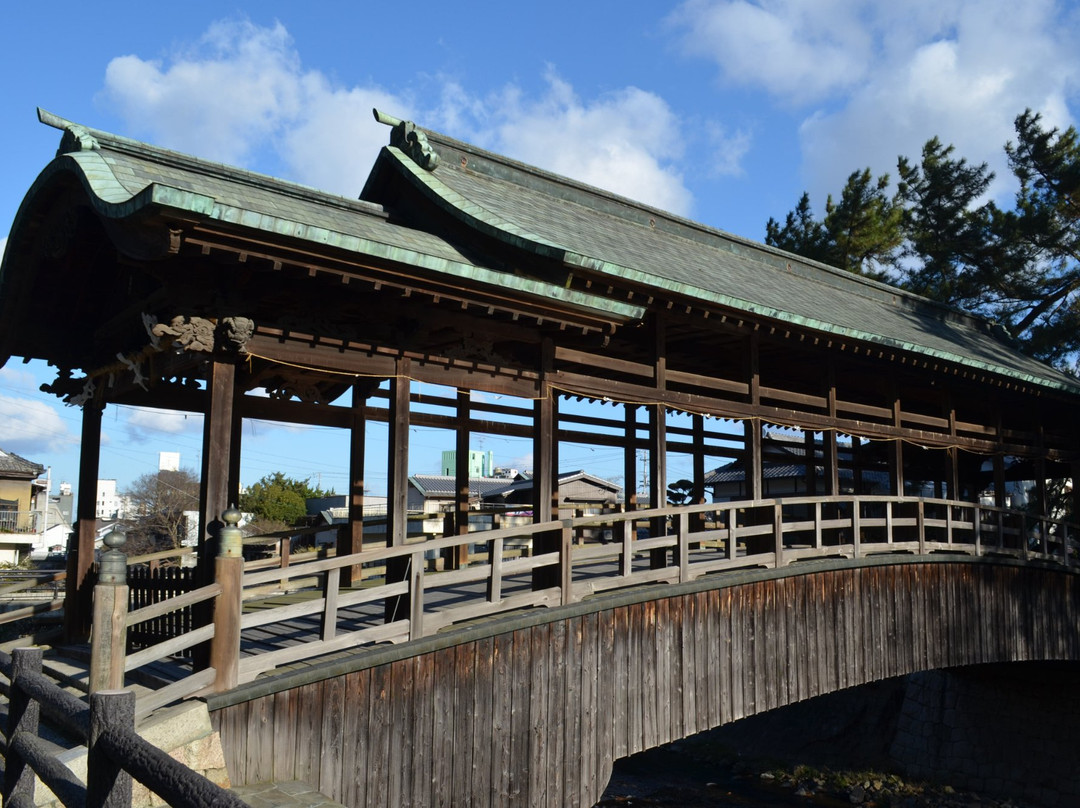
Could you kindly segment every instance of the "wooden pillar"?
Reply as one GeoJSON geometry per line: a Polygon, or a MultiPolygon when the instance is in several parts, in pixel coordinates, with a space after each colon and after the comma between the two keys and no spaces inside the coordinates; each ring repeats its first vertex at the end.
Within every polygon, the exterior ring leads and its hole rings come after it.
{"type": "MultiPolygon", "coordinates": [[[[823,431],[823,460],[825,468],[825,474],[826,494],[833,497],[840,495],[839,474],[839,462],[836,430],[834,428],[823,431]]],[[[835,379],[835,367],[830,360],[827,372],[827,405],[829,418],[832,423],[836,423],[838,404],[838,398],[835,379]]]]}
{"type": "MultiPolygon", "coordinates": [[[[659,400],[649,408],[649,508],[664,508],[667,504],[667,450],[666,411],[662,395],[666,389],[666,318],[663,313],[657,313],[654,324],[654,349],[655,353],[654,382],[659,400]]],[[[650,565],[655,569],[667,566],[669,552],[665,549],[658,549],[650,552],[650,565]]],[[[655,519],[650,532],[654,537],[666,534],[667,519],[655,519]]]]}
{"type": "Polygon", "coordinates": [[[637,423],[636,416],[638,405],[628,403],[624,405],[625,415],[624,440],[623,448],[624,482],[624,504],[627,511],[636,510],[638,505],[637,490],[637,423]]]}
{"type": "MultiPolygon", "coordinates": [[[[558,516],[553,507],[553,498],[557,489],[554,483],[557,472],[556,443],[557,439],[555,391],[545,377],[552,368],[554,349],[550,339],[545,339],[541,346],[540,366],[541,379],[538,398],[534,403],[533,446],[533,521],[537,523],[550,521],[558,516]]],[[[533,570],[533,589],[544,589],[558,585],[560,581],[560,571],[550,566],[533,570]]],[[[534,554],[556,551],[560,545],[560,537],[556,533],[534,535],[534,554]]]]}
{"type": "MultiPolygon", "coordinates": [[[[904,459],[903,443],[899,437],[888,443],[888,451],[890,486],[890,493],[897,496],[903,496],[905,484],[904,459]]],[[[901,402],[898,394],[894,393],[892,409],[893,413],[893,427],[899,430],[902,425],[901,402]]]]}
{"type": "MultiPolygon", "coordinates": [[[[400,547],[405,546],[408,530],[408,514],[407,507],[410,418],[410,359],[397,359],[395,377],[390,380],[390,405],[388,439],[388,461],[387,546],[400,547]]],[[[405,596],[396,596],[387,599],[385,606],[385,616],[387,623],[409,617],[409,599],[405,596]]],[[[408,574],[408,557],[388,559],[386,570],[386,583],[391,583],[405,580],[408,574]]]]}
{"type": "Polygon", "coordinates": [[[99,469],[101,437],[102,405],[98,400],[89,400],[82,407],[82,420],[76,530],[74,534],[74,545],[69,547],[64,614],[64,631],[67,642],[83,642],[89,636],[93,585],[90,574],[95,557],[97,480],[99,469]]]}
{"type": "Polygon", "coordinates": [[[816,470],[817,460],[815,436],[813,430],[804,430],[804,453],[806,460],[806,472],[805,477],[806,491],[807,495],[812,496],[817,495],[817,474],[816,470]]]}
{"type": "MultiPolygon", "coordinates": [[[[704,416],[696,413],[692,418],[693,442],[693,487],[691,495],[691,503],[698,504],[706,502],[705,483],[706,470],[705,465],[705,441],[704,416]]],[[[692,531],[699,531],[703,528],[704,514],[698,513],[692,515],[690,522],[692,531]]]]}
{"type": "Polygon", "coordinates": [[[210,370],[207,385],[209,401],[204,419],[200,489],[200,520],[197,555],[199,586],[206,585],[213,581],[216,552],[216,532],[221,526],[220,515],[230,507],[230,470],[232,466],[231,452],[234,444],[233,440],[236,366],[232,360],[215,356],[210,361],[210,370]]]}
{"type": "MultiPolygon", "coordinates": [[[[350,422],[349,488],[348,496],[349,520],[346,529],[339,534],[338,555],[350,555],[363,551],[363,527],[367,422],[366,415],[366,402],[371,390],[371,382],[358,380],[353,383],[350,422]]],[[[363,576],[362,566],[358,564],[342,568],[340,582],[342,586],[358,586],[363,576]]]]}
{"type": "Polygon", "coordinates": [[[232,413],[232,425],[230,433],[229,460],[227,490],[228,490],[227,499],[230,506],[239,506],[240,491],[242,487],[241,480],[241,470],[243,419],[242,411],[243,403],[243,390],[240,384],[235,384],[232,413]]]}
{"type": "Polygon", "coordinates": [[[755,412],[755,416],[744,420],[744,459],[747,495],[751,499],[761,499],[764,495],[762,448],[762,423],[756,415],[760,402],[760,388],[759,337],[755,332],[749,339],[748,362],[748,381],[750,402],[755,412]]]}
{"type": "Polygon", "coordinates": [[[118,690],[124,688],[126,651],[126,619],[128,611],[129,589],[127,582],[127,558],[122,549],[125,542],[125,535],[117,530],[104,537],[103,544],[105,548],[100,561],[98,580],[94,590],[93,621],[90,668],[88,674],[88,685],[90,694],[102,690],[118,690]]]}
{"type": "MultiPolygon", "coordinates": [[[[453,525],[455,535],[466,535],[469,531],[470,490],[469,471],[471,401],[470,392],[466,389],[458,389],[456,402],[455,457],[455,495],[453,525]]],[[[468,545],[461,545],[451,549],[450,568],[457,569],[468,565],[468,545]]]]}
{"type": "Polygon", "coordinates": [[[995,505],[998,507],[1005,507],[1006,502],[1005,479],[1005,460],[1003,454],[996,454],[993,459],[994,489],[995,505]]]}
{"type": "Polygon", "coordinates": [[[1080,461],[1073,460],[1070,465],[1072,483],[1071,496],[1071,512],[1070,517],[1071,521],[1075,522],[1080,519],[1080,461]]]}
{"type": "Polygon", "coordinates": [[[946,450],[946,468],[948,495],[950,499],[957,500],[962,499],[960,464],[960,450],[955,446],[957,437],[956,416],[956,410],[950,394],[946,391],[945,395],[946,405],[946,416],[948,420],[950,435],[953,445],[946,450]]]}

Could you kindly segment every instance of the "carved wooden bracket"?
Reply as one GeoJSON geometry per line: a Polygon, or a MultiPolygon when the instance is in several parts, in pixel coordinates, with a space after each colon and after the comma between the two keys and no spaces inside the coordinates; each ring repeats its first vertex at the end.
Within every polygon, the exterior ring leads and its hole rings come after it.
{"type": "Polygon", "coordinates": [[[242,317],[226,317],[216,321],[211,319],[179,315],[172,318],[168,324],[161,323],[151,326],[151,335],[157,338],[171,338],[171,345],[180,350],[196,352],[235,354],[246,353],[246,344],[254,334],[255,326],[252,320],[242,317]]]}

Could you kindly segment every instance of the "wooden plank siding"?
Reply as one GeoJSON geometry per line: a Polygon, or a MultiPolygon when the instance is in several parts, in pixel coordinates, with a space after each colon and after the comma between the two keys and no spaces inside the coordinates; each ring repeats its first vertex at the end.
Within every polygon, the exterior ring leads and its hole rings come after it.
{"type": "Polygon", "coordinates": [[[381,661],[368,650],[328,665],[320,675],[318,663],[209,699],[212,718],[221,735],[231,777],[238,785],[271,778],[306,780],[347,806],[591,806],[602,794],[615,759],[714,726],[831,691],[927,669],[981,663],[1050,659],[1080,660],[1080,577],[1074,572],[994,559],[944,559],[935,561],[815,562],[780,571],[747,571],[737,581],[699,581],[687,586],[645,589],[478,627],[407,648],[383,649],[381,661]]]}

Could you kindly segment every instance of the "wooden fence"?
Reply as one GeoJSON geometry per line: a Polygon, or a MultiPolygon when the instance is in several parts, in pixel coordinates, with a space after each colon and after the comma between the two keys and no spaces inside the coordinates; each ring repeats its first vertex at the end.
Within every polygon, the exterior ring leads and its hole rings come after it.
{"type": "Polygon", "coordinates": [[[343,557],[289,556],[244,563],[242,545],[258,539],[240,540],[235,510],[224,517],[235,548],[217,560],[217,582],[166,601],[136,609],[121,618],[128,630],[201,602],[214,601],[214,622],[129,654],[123,666],[129,671],[210,640],[213,665],[140,700],[139,714],[208,687],[220,691],[283,664],[367,644],[418,639],[460,622],[519,609],[569,604],[595,593],[648,583],[678,582],[747,567],[777,567],[825,557],[859,558],[881,553],[997,555],[1069,567],[1076,564],[1075,525],[969,502],[895,497],[803,497],[786,499],[704,504],[582,517],[374,548],[343,557]],[[287,624],[308,627],[292,635],[287,646],[240,653],[245,635],[287,624]],[[467,560],[457,569],[430,573],[428,560],[446,551],[467,560]],[[357,565],[370,574],[360,586],[341,587],[341,573],[357,565]],[[266,603],[266,593],[308,589],[308,596],[266,603]],[[260,608],[244,610],[244,602],[263,598],[260,608]],[[531,555],[520,554],[524,545],[532,546],[531,555]]]}
{"type": "Polygon", "coordinates": [[[11,808],[33,808],[38,777],[66,808],[131,808],[133,777],[171,805],[198,808],[248,808],[246,803],[177,761],[134,733],[135,699],[132,691],[102,690],[91,694],[89,706],[42,676],[42,651],[38,648],[20,648],[11,656],[0,652],[0,670],[9,680],[9,706],[3,751],[4,763],[2,802],[11,808]],[[80,782],[39,737],[39,720],[42,712],[87,747],[87,783],[80,782]]]}

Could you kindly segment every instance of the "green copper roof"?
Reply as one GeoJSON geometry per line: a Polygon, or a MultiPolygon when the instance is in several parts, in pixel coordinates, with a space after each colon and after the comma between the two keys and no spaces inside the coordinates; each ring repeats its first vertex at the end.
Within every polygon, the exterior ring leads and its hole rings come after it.
{"type": "Polygon", "coordinates": [[[427,232],[390,223],[381,206],[345,198],[270,177],[198,159],[78,125],[39,110],[43,122],[66,131],[57,157],[43,172],[28,195],[28,199],[55,174],[68,171],[78,176],[94,209],[108,218],[125,218],[142,209],[153,206],[288,237],[514,291],[629,320],[642,317],[642,307],[626,304],[617,305],[592,295],[475,264],[446,240],[427,232]]]}
{"type": "Polygon", "coordinates": [[[424,170],[399,149],[385,148],[381,158],[442,207],[470,226],[509,245],[562,261],[567,268],[608,275],[654,288],[661,294],[705,302],[846,338],[907,351],[1047,387],[1079,392],[1080,381],[1022,353],[989,323],[890,286],[748,241],[429,132],[426,137],[441,159],[436,170],[424,170]]]}

